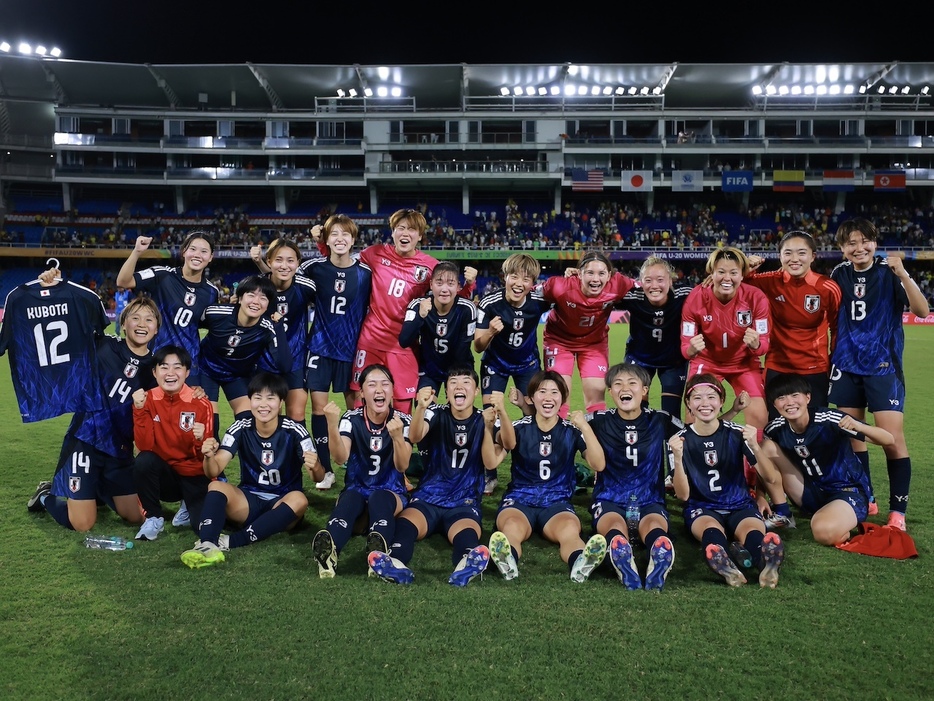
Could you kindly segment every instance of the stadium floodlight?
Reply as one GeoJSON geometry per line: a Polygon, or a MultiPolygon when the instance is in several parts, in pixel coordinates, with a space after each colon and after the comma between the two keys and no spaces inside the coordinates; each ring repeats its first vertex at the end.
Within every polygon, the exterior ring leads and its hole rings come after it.
{"type": "Polygon", "coordinates": [[[905,85],[901,90],[902,94],[906,94],[906,95],[910,93],[910,86],[905,85]]]}
{"type": "Polygon", "coordinates": [[[402,95],[402,91],[401,87],[397,86],[393,86],[395,87],[392,87],[391,92],[392,97],[401,97],[402,95]]]}
{"type": "Polygon", "coordinates": [[[898,90],[897,86],[894,86],[894,85],[889,88],[889,93],[894,95],[895,94],[896,94],[898,90]]]}
{"type": "Polygon", "coordinates": [[[7,53],[11,50],[11,46],[8,42],[4,41],[0,42],[0,51],[7,53]]]}
{"type": "Polygon", "coordinates": [[[812,95],[815,93],[815,89],[813,85],[805,85],[803,91],[804,95],[812,95]]]}
{"type": "Polygon", "coordinates": [[[377,96],[380,97],[387,97],[388,95],[388,91],[387,87],[383,86],[379,86],[377,89],[377,96]]]}
{"type": "Polygon", "coordinates": [[[655,86],[652,91],[652,94],[656,96],[660,95],[662,92],[662,88],[659,86],[655,86]]]}
{"type": "Polygon", "coordinates": [[[365,97],[372,97],[373,95],[373,91],[371,88],[367,87],[364,89],[364,93],[365,97]]]}
{"type": "Polygon", "coordinates": [[[575,76],[578,74],[579,70],[578,66],[571,64],[570,66],[569,64],[567,71],[569,75],[575,76]]]}
{"type": "Polygon", "coordinates": [[[500,87],[500,92],[501,96],[509,96],[510,92],[509,88],[505,86],[500,87]]]}
{"type": "Polygon", "coordinates": [[[18,46],[18,53],[25,55],[32,55],[32,49],[31,45],[25,42],[20,42],[18,46]]]}
{"type": "Polygon", "coordinates": [[[640,94],[644,96],[649,94],[649,89],[647,86],[643,86],[640,91],[640,94]]]}
{"type": "Polygon", "coordinates": [[[520,96],[524,93],[521,87],[517,86],[513,88],[513,94],[516,96],[520,96]]]}
{"type": "Polygon", "coordinates": [[[761,95],[763,91],[761,86],[760,85],[756,85],[752,87],[752,92],[754,96],[759,96],[761,95]]]}
{"type": "Polygon", "coordinates": [[[884,94],[885,92],[885,87],[884,85],[880,85],[878,88],[878,93],[880,94],[884,94]]]}
{"type": "Polygon", "coordinates": [[[556,96],[560,94],[561,90],[559,86],[555,85],[553,85],[550,90],[551,95],[556,96]]]}
{"type": "Polygon", "coordinates": [[[628,91],[629,95],[633,96],[637,94],[638,90],[635,86],[631,86],[628,91]]]}
{"type": "Polygon", "coordinates": [[[799,96],[802,94],[803,90],[801,86],[799,85],[793,85],[791,88],[791,95],[794,96],[799,96]]]}
{"type": "Polygon", "coordinates": [[[839,84],[835,84],[830,86],[828,91],[830,95],[839,95],[842,90],[841,86],[839,84]]]}
{"type": "Polygon", "coordinates": [[[541,96],[546,96],[548,92],[547,88],[541,85],[538,89],[538,95],[541,96]]]}
{"type": "Polygon", "coordinates": [[[53,47],[49,52],[52,57],[57,58],[61,57],[62,53],[61,49],[57,47],[53,47]]]}
{"type": "Polygon", "coordinates": [[[345,93],[343,89],[339,88],[337,90],[337,95],[339,98],[343,98],[345,95],[345,93]]]}
{"type": "Polygon", "coordinates": [[[846,95],[851,95],[854,93],[855,89],[853,85],[851,84],[847,84],[849,85],[844,86],[843,93],[846,95]]]}
{"type": "Polygon", "coordinates": [[[350,88],[349,91],[349,96],[354,99],[357,95],[357,90],[354,88],[350,88]]]}
{"type": "Polygon", "coordinates": [[[535,88],[531,86],[529,86],[525,88],[525,94],[528,96],[534,96],[536,92],[535,88]]]}
{"type": "Polygon", "coordinates": [[[929,86],[925,86],[920,90],[921,94],[925,96],[929,94],[930,90],[929,86]]]}
{"type": "Polygon", "coordinates": [[[607,96],[611,95],[613,91],[612,87],[608,86],[605,86],[602,91],[603,95],[607,96]]]}
{"type": "Polygon", "coordinates": [[[599,95],[601,91],[599,86],[592,86],[591,89],[591,95],[595,96],[599,95]]]}
{"type": "Polygon", "coordinates": [[[577,91],[575,86],[571,84],[566,84],[564,87],[564,92],[566,96],[571,96],[575,95],[577,91]]]}
{"type": "Polygon", "coordinates": [[[587,87],[583,85],[582,85],[578,87],[577,95],[583,96],[587,94],[587,87]]]}
{"type": "Polygon", "coordinates": [[[827,94],[828,90],[827,86],[822,84],[816,87],[816,94],[820,96],[825,95],[827,94]]]}
{"type": "Polygon", "coordinates": [[[624,95],[625,93],[625,88],[622,86],[618,86],[615,91],[616,95],[624,95]]]}
{"type": "Polygon", "coordinates": [[[47,51],[46,47],[42,45],[37,45],[35,48],[35,54],[42,56],[46,55],[47,51]]]}
{"type": "Polygon", "coordinates": [[[765,89],[766,93],[768,96],[772,96],[776,94],[777,93],[777,89],[774,85],[770,84],[768,85],[767,85],[765,89]]]}
{"type": "Polygon", "coordinates": [[[778,91],[780,96],[786,96],[789,94],[790,90],[788,86],[786,85],[783,85],[779,86],[778,91]]]}

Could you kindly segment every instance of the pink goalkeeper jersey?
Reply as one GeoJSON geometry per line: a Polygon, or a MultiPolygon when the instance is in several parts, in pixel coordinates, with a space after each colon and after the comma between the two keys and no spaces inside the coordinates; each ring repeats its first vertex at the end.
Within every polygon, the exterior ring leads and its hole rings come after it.
{"type": "Polygon", "coordinates": [[[431,274],[438,261],[420,250],[412,257],[405,258],[399,255],[391,244],[375,244],[364,249],[360,254],[360,260],[371,268],[372,278],[369,312],[364,320],[357,347],[379,349],[385,352],[411,353],[412,349],[403,349],[398,342],[407,306],[413,299],[424,296],[428,290],[431,274]]]}
{"type": "Polygon", "coordinates": [[[616,271],[598,296],[588,297],[583,294],[580,279],[576,277],[567,278],[559,276],[548,278],[542,286],[543,299],[555,303],[547,317],[543,337],[545,344],[557,344],[569,350],[580,350],[604,344],[607,338],[607,325],[612,309],[635,285],[633,280],[616,271]]]}
{"type": "Polygon", "coordinates": [[[687,359],[690,338],[702,333],[707,347],[691,360],[695,363],[703,363],[722,372],[738,371],[759,365],[759,358],[769,350],[770,316],[768,299],[762,291],[746,284],[740,284],[734,297],[725,304],[717,299],[710,287],[698,286],[693,289],[685,301],[682,313],[681,344],[682,355],[687,359]],[[742,342],[747,327],[751,327],[759,333],[760,347],[756,350],[751,349],[742,342]]]}

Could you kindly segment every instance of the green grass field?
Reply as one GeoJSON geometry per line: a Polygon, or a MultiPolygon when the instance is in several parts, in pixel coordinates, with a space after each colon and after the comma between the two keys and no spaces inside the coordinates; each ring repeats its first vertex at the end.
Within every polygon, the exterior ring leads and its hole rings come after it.
{"type": "MultiPolygon", "coordinates": [[[[343,554],[336,580],[319,580],[309,545],[314,532],[324,524],[337,492],[318,493],[307,484],[311,507],[298,531],[232,552],[219,567],[190,571],[178,558],[196,539],[190,530],[168,527],[158,540],[121,553],[85,550],[82,535],[62,529],[49,516],[28,514],[24,505],[38,482],[51,476],[69,417],[28,425],[20,424],[5,358],[0,363],[0,463],[6,475],[0,486],[0,567],[2,571],[0,695],[5,699],[705,699],[920,699],[934,696],[925,670],[934,668],[930,619],[934,603],[934,566],[931,561],[934,439],[926,419],[934,415],[934,382],[927,355],[934,339],[934,328],[906,327],[908,394],[906,432],[915,467],[908,521],[921,558],[901,562],[852,554],[814,544],[805,518],[798,517],[798,529],[785,534],[787,557],[778,589],[728,588],[705,564],[683,527],[679,507],[669,502],[677,559],[663,592],[628,592],[608,573],[598,572],[583,586],[572,583],[555,547],[535,537],[526,545],[519,579],[507,583],[494,570],[462,591],[449,587],[450,547],[437,535],[415,547],[415,584],[401,588],[367,578],[362,538],[354,538],[343,554]]],[[[873,478],[885,520],[888,487],[881,450],[872,449],[873,478]]],[[[132,537],[136,530],[103,509],[94,532],[132,537]]],[[[486,538],[508,474],[504,463],[498,491],[484,505],[486,538]]],[[[611,358],[621,358],[627,327],[615,324],[610,332],[611,358]]],[[[588,494],[574,499],[587,531],[588,494]]],[[[636,561],[644,568],[645,553],[637,550],[636,561]]]]}

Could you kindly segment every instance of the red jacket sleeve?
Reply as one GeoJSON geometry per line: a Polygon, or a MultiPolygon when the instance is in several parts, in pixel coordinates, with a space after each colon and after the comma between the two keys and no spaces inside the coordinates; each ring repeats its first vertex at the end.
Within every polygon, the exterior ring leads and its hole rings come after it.
{"type": "Polygon", "coordinates": [[[153,400],[150,392],[147,392],[147,398],[144,406],[141,410],[133,406],[134,440],[136,446],[139,451],[152,451],[155,445],[154,424],[153,420],[154,410],[153,400]]]}

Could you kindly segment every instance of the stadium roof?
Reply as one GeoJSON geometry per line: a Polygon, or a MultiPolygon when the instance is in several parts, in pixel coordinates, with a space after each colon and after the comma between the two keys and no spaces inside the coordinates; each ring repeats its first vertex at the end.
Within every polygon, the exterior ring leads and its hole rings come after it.
{"type": "Polygon", "coordinates": [[[364,88],[390,84],[399,87],[403,96],[413,99],[417,111],[460,111],[466,99],[498,96],[502,87],[516,87],[575,84],[606,86],[663,86],[665,109],[742,109],[753,107],[753,87],[771,84],[826,84],[831,81],[859,85],[934,87],[934,63],[904,63],[893,61],[874,63],[820,64],[783,63],[765,64],[684,63],[656,64],[466,64],[385,66],[365,65],[301,65],[255,64],[200,65],[103,63],[0,54],[0,101],[8,114],[7,134],[48,134],[54,107],[111,107],[136,109],[268,112],[316,111],[316,99],[335,97],[338,90],[354,88],[362,95],[364,88]]]}

